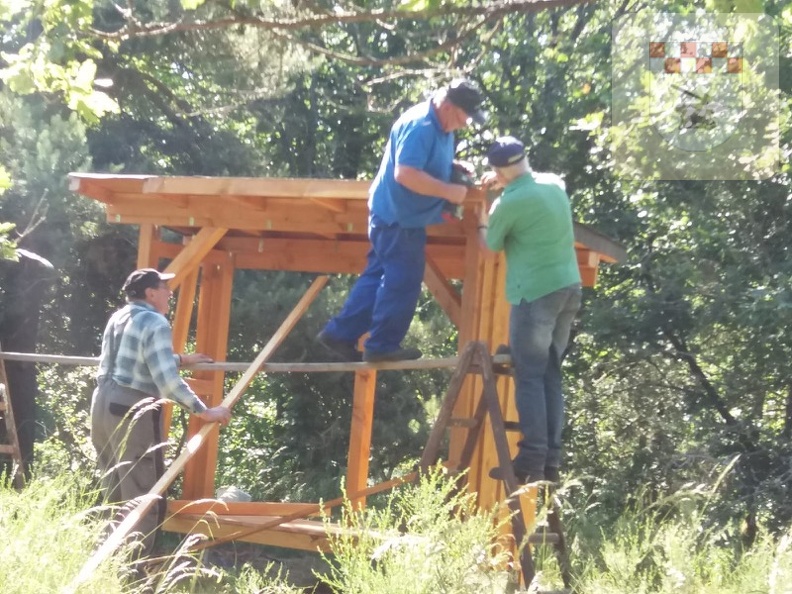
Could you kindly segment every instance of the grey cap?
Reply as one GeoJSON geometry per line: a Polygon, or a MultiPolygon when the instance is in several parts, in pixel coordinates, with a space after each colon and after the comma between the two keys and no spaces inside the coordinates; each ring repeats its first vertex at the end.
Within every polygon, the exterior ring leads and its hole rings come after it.
{"type": "Polygon", "coordinates": [[[122,290],[130,297],[145,297],[145,289],[150,288],[155,288],[163,281],[170,280],[176,276],[172,273],[162,273],[152,268],[142,268],[134,271],[127,277],[122,290]]]}

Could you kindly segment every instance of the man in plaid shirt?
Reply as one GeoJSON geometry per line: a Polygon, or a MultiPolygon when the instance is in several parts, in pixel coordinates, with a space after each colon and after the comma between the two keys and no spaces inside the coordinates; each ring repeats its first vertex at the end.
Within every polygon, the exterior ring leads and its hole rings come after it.
{"type": "MultiPolygon", "coordinates": [[[[204,354],[180,355],[173,352],[171,327],[167,319],[172,292],[166,282],[175,276],[146,268],[131,272],[123,287],[128,303],[111,317],[104,331],[97,384],[91,403],[91,438],[97,453],[97,463],[101,473],[106,499],[109,503],[129,502],[147,494],[163,474],[164,466],[159,400],[164,398],[174,402],[206,422],[218,422],[224,425],[230,420],[230,410],[222,406],[208,408],[179,375],[178,367],[212,361],[204,354]]],[[[157,527],[164,521],[165,502],[161,497],[158,506],[150,510],[138,524],[142,546],[139,555],[144,556],[152,553],[157,527]]],[[[122,511],[118,520],[124,519],[122,511]]]]}

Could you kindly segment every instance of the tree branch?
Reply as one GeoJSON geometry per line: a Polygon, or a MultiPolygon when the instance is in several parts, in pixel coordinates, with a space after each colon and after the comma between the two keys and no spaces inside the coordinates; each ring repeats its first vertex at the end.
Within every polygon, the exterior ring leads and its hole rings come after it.
{"type": "Polygon", "coordinates": [[[91,35],[107,40],[122,41],[137,37],[164,35],[169,33],[220,29],[243,25],[275,31],[295,31],[309,29],[319,29],[341,24],[375,22],[426,21],[441,17],[482,17],[487,20],[503,17],[508,14],[517,13],[531,13],[559,7],[570,7],[589,2],[592,0],[506,0],[484,6],[470,6],[448,5],[430,9],[410,11],[406,10],[379,10],[352,12],[340,10],[323,14],[315,14],[302,18],[266,18],[262,16],[248,16],[238,15],[212,20],[187,22],[181,21],[168,23],[156,22],[142,25],[129,18],[123,27],[115,31],[105,31],[90,28],[91,35]]]}

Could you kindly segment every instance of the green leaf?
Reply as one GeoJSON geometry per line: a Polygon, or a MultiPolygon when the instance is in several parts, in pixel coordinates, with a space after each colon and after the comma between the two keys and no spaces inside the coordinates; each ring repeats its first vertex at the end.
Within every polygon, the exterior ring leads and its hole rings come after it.
{"type": "Polygon", "coordinates": [[[195,10],[204,3],[204,0],[181,0],[182,7],[186,10],[195,10]]]}
{"type": "Polygon", "coordinates": [[[0,166],[0,196],[11,186],[11,179],[10,175],[6,169],[0,166]]]}

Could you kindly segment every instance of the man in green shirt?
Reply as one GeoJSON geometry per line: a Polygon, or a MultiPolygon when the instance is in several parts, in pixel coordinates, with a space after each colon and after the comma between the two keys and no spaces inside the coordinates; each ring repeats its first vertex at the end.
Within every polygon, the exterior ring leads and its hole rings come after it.
{"type": "MultiPolygon", "coordinates": [[[[506,297],[511,305],[509,335],[515,382],[515,396],[522,436],[513,465],[519,482],[527,483],[542,480],[558,481],[564,409],[562,390],[561,361],[567,346],[573,320],[581,304],[581,282],[574,245],[574,234],[570,203],[562,180],[555,175],[536,173],[529,168],[523,143],[515,138],[506,136],[497,139],[488,151],[487,158],[492,171],[484,176],[483,182],[488,186],[504,188],[488,213],[484,213],[479,230],[486,245],[492,251],[504,250],[507,264],[506,297]]],[[[503,470],[499,466],[490,471],[491,478],[503,479],[503,470]]]]}

